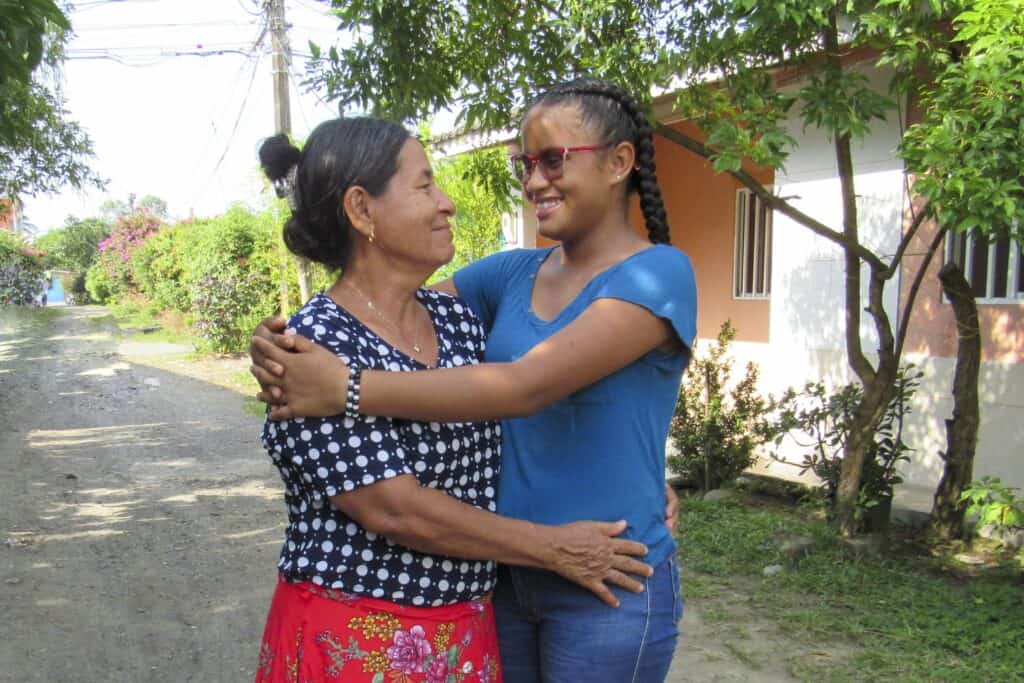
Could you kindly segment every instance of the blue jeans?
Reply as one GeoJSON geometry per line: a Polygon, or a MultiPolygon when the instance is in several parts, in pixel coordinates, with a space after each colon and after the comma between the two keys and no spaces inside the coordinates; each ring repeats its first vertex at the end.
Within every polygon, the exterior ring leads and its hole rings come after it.
{"type": "Polygon", "coordinates": [[[661,683],[668,672],[676,645],[679,621],[683,613],[678,564],[674,553],[656,567],[653,576],[645,580],[645,590],[637,595],[618,588],[613,590],[622,603],[618,608],[610,608],[590,592],[550,572],[518,567],[501,567],[494,600],[501,660],[505,683],[661,683]]]}

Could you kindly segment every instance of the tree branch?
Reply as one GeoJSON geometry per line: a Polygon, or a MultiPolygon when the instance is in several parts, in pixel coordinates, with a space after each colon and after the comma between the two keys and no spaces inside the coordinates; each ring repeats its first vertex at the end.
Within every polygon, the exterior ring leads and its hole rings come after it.
{"type": "Polygon", "coordinates": [[[899,269],[902,258],[911,241],[926,218],[927,212],[922,210],[915,215],[911,224],[904,235],[899,246],[883,276],[887,280],[891,279],[899,269]]]}
{"type": "MultiPolygon", "coordinates": [[[[874,268],[885,270],[887,265],[876,255],[862,245],[856,243],[850,244],[843,234],[831,229],[819,221],[800,211],[781,198],[766,190],[764,186],[746,172],[741,170],[726,172],[739,181],[772,208],[842,248],[851,251],[874,268]]],[[[699,141],[665,124],[655,123],[654,129],[659,135],[705,159],[710,159],[715,152],[699,141]]]]}
{"type": "Polygon", "coordinates": [[[948,227],[940,227],[935,236],[916,274],[904,306],[897,335],[895,354],[896,359],[901,357],[909,324],[910,317],[918,292],[931,261],[948,231],[948,227]]]}

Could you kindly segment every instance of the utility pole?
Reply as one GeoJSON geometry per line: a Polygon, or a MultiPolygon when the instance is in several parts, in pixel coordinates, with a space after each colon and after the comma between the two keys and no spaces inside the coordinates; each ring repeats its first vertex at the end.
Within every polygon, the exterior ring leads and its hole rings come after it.
{"type": "Polygon", "coordinates": [[[284,0],[268,0],[267,5],[268,25],[272,46],[272,73],[274,93],[275,127],[276,133],[290,135],[291,131],[290,102],[289,97],[289,83],[290,49],[287,36],[287,25],[285,21],[285,13],[284,0]]]}
{"type": "MultiPolygon", "coordinates": [[[[266,0],[265,9],[267,17],[267,28],[271,38],[272,54],[272,74],[273,86],[275,131],[279,134],[291,135],[291,124],[289,90],[289,72],[291,55],[287,32],[288,26],[285,19],[285,0],[266,0]]],[[[296,273],[302,302],[308,300],[311,294],[311,287],[308,261],[300,257],[295,257],[296,273]]],[[[281,314],[285,316],[289,307],[288,298],[287,255],[282,261],[281,294],[281,314]]]]}

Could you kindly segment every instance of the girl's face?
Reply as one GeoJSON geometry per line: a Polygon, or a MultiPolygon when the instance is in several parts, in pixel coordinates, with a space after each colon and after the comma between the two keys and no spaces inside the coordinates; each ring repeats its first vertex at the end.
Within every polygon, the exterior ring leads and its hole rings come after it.
{"type": "Polygon", "coordinates": [[[456,208],[450,197],[438,187],[424,149],[418,140],[411,138],[405,142],[399,156],[398,169],[381,195],[368,199],[375,229],[375,243],[391,255],[428,266],[434,269],[449,262],[455,256],[450,220],[455,214],[456,208]]]}
{"type": "Polygon", "coordinates": [[[542,159],[533,166],[524,184],[526,197],[535,210],[539,233],[550,239],[563,241],[585,233],[607,217],[614,200],[612,171],[605,162],[608,148],[603,146],[596,133],[582,125],[578,111],[574,106],[567,104],[551,106],[538,105],[529,111],[523,125],[522,137],[524,154],[542,159]],[[544,173],[558,164],[544,162],[545,156],[555,163],[561,157],[560,176],[550,180],[548,176],[559,176],[559,171],[544,173]],[[563,153],[564,148],[596,148],[582,151],[563,153]]]}

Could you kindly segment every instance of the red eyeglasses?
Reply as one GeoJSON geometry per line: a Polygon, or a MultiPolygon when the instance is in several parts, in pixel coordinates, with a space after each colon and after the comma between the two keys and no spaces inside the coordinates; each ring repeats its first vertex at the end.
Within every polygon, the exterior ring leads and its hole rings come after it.
{"type": "Polygon", "coordinates": [[[563,176],[565,162],[569,157],[570,153],[597,151],[609,148],[613,144],[606,144],[598,146],[558,147],[544,149],[537,155],[520,154],[509,156],[512,172],[521,183],[526,184],[535,168],[539,168],[543,176],[549,181],[555,181],[563,176]]]}

